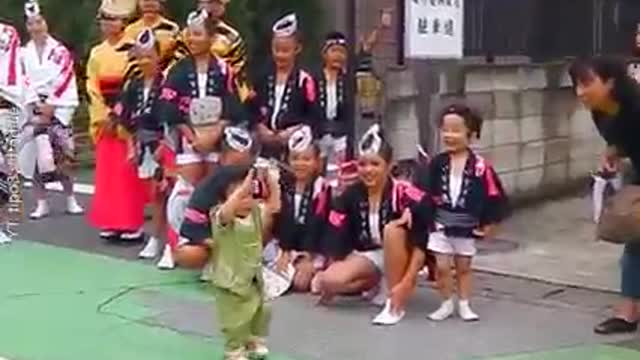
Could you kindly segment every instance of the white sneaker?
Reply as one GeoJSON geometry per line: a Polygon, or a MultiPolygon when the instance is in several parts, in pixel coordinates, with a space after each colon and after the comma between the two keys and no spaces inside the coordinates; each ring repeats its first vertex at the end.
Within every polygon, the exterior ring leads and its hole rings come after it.
{"type": "Polygon", "coordinates": [[[33,220],[38,220],[43,218],[49,215],[50,211],[48,203],[46,200],[38,200],[36,209],[30,214],[30,218],[33,220]]]}
{"type": "Polygon", "coordinates": [[[165,270],[171,270],[175,268],[175,263],[174,261],[171,247],[167,244],[164,249],[162,257],[156,266],[160,269],[165,270]]]}
{"type": "Polygon", "coordinates": [[[267,358],[270,352],[266,344],[266,340],[263,338],[258,338],[254,337],[249,343],[247,348],[250,358],[255,359],[263,359],[267,358]]]}
{"type": "Polygon", "coordinates": [[[154,236],[152,236],[148,241],[145,246],[142,250],[138,255],[139,258],[144,259],[154,259],[158,254],[160,250],[160,241],[154,236]]]}
{"type": "Polygon", "coordinates": [[[80,215],[84,213],[84,209],[79,205],[75,197],[76,196],[69,196],[67,199],[67,213],[71,215],[80,215]]]}
{"type": "Polygon", "coordinates": [[[315,274],[315,275],[312,279],[310,286],[310,288],[311,294],[316,295],[320,294],[322,289],[321,288],[321,279],[320,272],[319,272],[315,274]]]}
{"type": "Polygon", "coordinates": [[[138,231],[134,232],[126,232],[121,234],[120,237],[122,241],[140,241],[144,240],[144,229],[139,229],[138,231]]]}
{"type": "Polygon", "coordinates": [[[391,304],[390,300],[387,300],[383,310],[375,317],[372,321],[374,325],[384,325],[389,326],[394,325],[398,323],[403,319],[405,315],[405,311],[395,312],[391,310],[391,304]]]}
{"type": "Polygon", "coordinates": [[[4,231],[0,231],[0,245],[3,245],[11,243],[12,241],[11,237],[7,235],[4,231]]]}
{"type": "Polygon", "coordinates": [[[435,321],[442,321],[447,319],[453,315],[455,310],[454,303],[452,299],[448,299],[441,304],[440,308],[428,316],[429,319],[435,321]]]}
{"type": "Polygon", "coordinates": [[[470,322],[477,321],[479,320],[479,316],[475,313],[473,312],[471,308],[468,300],[460,300],[458,305],[458,309],[459,315],[464,321],[470,322]]]}

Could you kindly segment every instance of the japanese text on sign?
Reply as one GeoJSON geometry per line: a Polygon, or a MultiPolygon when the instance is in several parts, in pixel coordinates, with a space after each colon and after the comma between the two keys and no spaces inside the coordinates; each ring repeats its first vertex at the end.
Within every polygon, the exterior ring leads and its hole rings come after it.
{"type": "Polygon", "coordinates": [[[433,58],[438,59],[461,58],[463,54],[463,0],[406,0],[406,41],[407,57],[414,58],[433,58]]]}

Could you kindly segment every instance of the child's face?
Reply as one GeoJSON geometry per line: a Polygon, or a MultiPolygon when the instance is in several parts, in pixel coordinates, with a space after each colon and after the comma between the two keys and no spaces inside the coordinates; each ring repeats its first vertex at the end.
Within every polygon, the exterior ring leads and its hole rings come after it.
{"type": "Polygon", "coordinates": [[[139,50],[136,56],[139,65],[144,77],[152,77],[159,73],[159,57],[154,47],[154,49],[147,50],[139,50]]]}
{"type": "Polygon", "coordinates": [[[466,126],[464,118],[456,114],[447,114],[443,119],[441,129],[441,137],[446,151],[451,152],[459,152],[466,149],[469,146],[472,135],[469,128],[466,126]]]}
{"type": "MultiPolygon", "coordinates": [[[[252,210],[257,204],[257,200],[252,196],[254,195],[250,192],[244,195],[239,201],[238,206],[236,210],[235,216],[241,218],[245,218],[251,214],[252,210]]],[[[239,182],[230,186],[227,190],[226,196],[229,196],[243,183],[239,182]]]]}
{"type": "Polygon", "coordinates": [[[382,185],[389,173],[390,168],[390,164],[379,155],[375,154],[363,155],[358,159],[358,173],[361,180],[367,188],[376,188],[382,185]]]}
{"type": "Polygon", "coordinates": [[[319,155],[315,149],[311,148],[298,152],[291,152],[289,156],[289,164],[293,170],[296,181],[307,181],[318,175],[320,168],[320,160],[319,155]]]}
{"type": "Polygon", "coordinates": [[[139,0],[138,4],[139,6],[140,11],[144,14],[152,14],[150,13],[156,14],[161,12],[162,8],[161,2],[158,0],[139,0]]]}
{"type": "Polygon", "coordinates": [[[331,46],[325,51],[324,56],[325,66],[334,69],[341,70],[346,67],[347,56],[347,52],[345,47],[338,45],[331,46]]]}
{"type": "Polygon", "coordinates": [[[301,47],[296,38],[292,36],[288,37],[274,37],[272,41],[272,56],[277,68],[286,68],[292,66],[295,62],[297,55],[301,52],[301,47]]]}
{"type": "Polygon", "coordinates": [[[187,33],[187,45],[190,51],[194,55],[201,55],[210,51],[211,45],[211,38],[210,36],[204,27],[189,27],[187,33]]]}

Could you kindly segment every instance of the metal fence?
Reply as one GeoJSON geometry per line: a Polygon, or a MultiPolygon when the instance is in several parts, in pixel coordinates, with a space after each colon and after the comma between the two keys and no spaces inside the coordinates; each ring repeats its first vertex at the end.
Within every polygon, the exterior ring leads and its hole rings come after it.
{"type": "Polygon", "coordinates": [[[640,0],[465,0],[465,53],[469,56],[497,56],[514,55],[525,56],[541,61],[570,56],[578,56],[596,54],[628,54],[633,44],[635,31],[640,18],[640,0]]]}

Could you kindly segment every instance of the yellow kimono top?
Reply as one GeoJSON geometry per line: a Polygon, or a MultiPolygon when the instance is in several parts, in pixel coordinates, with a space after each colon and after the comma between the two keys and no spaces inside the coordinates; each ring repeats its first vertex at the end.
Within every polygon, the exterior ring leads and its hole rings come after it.
{"type": "MultiPolygon", "coordinates": [[[[113,107],[117,101],[124,84],[124,77],[129,59],[128,54],[130,50],[134,45],[127,37],[123,36],[117,44],[113,45],[105,41],[95,47],[91,50],[87,66],[87,91],[90,101],[89,110],[90,120],[89,131],[93,141],[95,142],[101,127],[109,119],[109,115],[113,107]]],[[[124,128],[118,127],[118,135],[124,139],[129,136],[127,132],[124,128]]]]}
{"type": "MultiPolygon", "coordinates": [[[[174,55],[180,33],[180,27],[175,23],[161,16],[159,16],[153,24],[149,26],[145,24],[143,19],[140,19],[129,25],[125,30],[125,34],[130,40],[134,42],[140,33],[146,28],[151,28],[159,44],[163,70],[167,67],[171,61],[174,55]]],[[[139,73],[135,60],[131,58],[126,77],[127,78],[138,75],[139,73]]]]}

